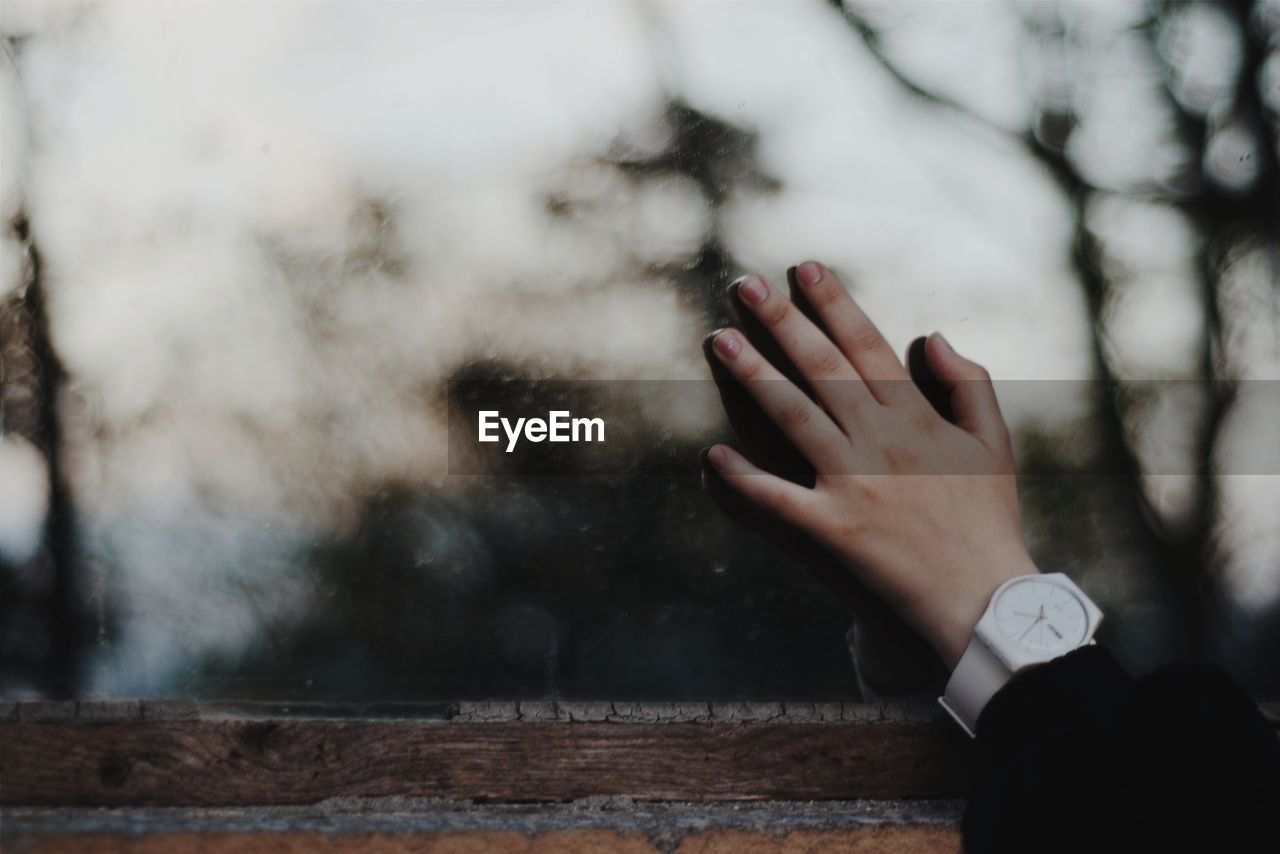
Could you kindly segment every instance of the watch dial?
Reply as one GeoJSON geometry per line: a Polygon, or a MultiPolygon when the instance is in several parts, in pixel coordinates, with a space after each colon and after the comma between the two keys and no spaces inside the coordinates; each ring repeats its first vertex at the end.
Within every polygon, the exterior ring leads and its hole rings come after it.
{"type": "Polygon", "coordinates": [[[994,614],[996,624],[1003,637],[1022,647],[1038,651],[1065,651],[1079,646],[1083,643],[1088,626],[1088,618],[1083,603],[1071,592],[1050,582],[1026,578],[1006,588],[995,603],[994,614]]]}

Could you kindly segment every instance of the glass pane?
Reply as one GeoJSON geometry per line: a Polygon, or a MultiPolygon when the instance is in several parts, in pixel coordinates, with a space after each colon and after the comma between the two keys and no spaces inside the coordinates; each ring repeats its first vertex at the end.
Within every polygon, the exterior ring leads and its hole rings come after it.
{"type": "Polygon", "coordinates": [[[1104,640],[1136,671],[1188,654],[1218,659],[1259,695],[1280,696],[1280,471],[1274,429],[1280,329],[1276,146],[1278,8],[1134,3],[383,3],[7,4],[0,8],[3,238],[0,489],[0,695],[236,698],[361,702],[497,697],[842,699],[929,691],[938,668],[867,628],[859,675],[849,652],[850,609],[788,553],[724,518],[699,486],[697,450],[728,435],[701,354],[703,336],[730,321],[724,285],[750,270],[782,283],[786,268],[812,256],[836,270],[897,349],[935,328],[992,372],[1016,438],[1029,538],[1041,567],[1071,573],[1108,612],[1104,640]],[[537,472],[469,468],[450,456],[458,381],[505,382],[542,396],[551,380],[606,383],[614,442],[593,460],[537,472]]]}

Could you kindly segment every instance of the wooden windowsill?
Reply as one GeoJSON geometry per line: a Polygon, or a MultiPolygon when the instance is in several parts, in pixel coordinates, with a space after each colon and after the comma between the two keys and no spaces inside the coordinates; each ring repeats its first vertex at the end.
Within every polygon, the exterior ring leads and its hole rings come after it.
{"type": "Polygon", "coordinates": [[[767,801],[728,804],[635,802],[624,799],[593,798],[567,804],[479,805],[441,799],[394,798],[369,800],[342,799],[308,807],[288,806],[237,808],[163,807],[84,808],[70,807],[5,807],[0,842],[8,850],[48,854],[159,854],[273,854],[320,851],[329,854],[450,854],[475,851],[490,854],[793,854],[804,852],[903,854],[960,854],[959,820],[964,805],[956,801],[844,801],[815,803],[767,801]]]}
{"type": "MultiPolygon", "coordinates": [[[[498,702],[416,705],[343,706],[175,701],[76,701],[0,704],[0,806],[171,806],[222,807],[314,804],[336,798],[442,798],[489,803],[550,803],[597,797],[693,802],[954,798],[962,795],[968,741],[933,704],[498,702]]],[[[1263,704],[1264,713],[1280,728],[1280,704],[1263,704]]]]}
{"type": "Polygon", "coordinates": [[[966,739],[930,705],[867,705],[783,703],[638,703],[504,702],[362,708],[297,705],[196,703],[188,701],[84,701],[0,705],[0,804],[38,806],[232,806],[310,804],[338,797],[443,797],[485,802],[561,802],[596,796],[615,796],[650,801],[819,800],[959,796],[966,739]]]}

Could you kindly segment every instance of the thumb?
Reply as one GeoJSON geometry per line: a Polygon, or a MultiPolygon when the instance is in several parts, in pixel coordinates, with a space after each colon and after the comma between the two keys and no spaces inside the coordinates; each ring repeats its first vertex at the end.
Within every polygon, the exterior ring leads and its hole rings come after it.
{"type": "Polygon", "coordinates": [[[925,345],[925,356],[931,370],[948,394],[956,425],[976,437],[992,450],[1012,453],[1008,430],[1000,410],[989,373],[980,365],[959,355],[938,331],[927,337],[925,345]]]}

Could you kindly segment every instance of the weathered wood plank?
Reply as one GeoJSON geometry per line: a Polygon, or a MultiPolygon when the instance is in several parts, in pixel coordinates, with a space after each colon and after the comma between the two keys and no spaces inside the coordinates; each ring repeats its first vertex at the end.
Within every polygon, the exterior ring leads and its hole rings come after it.
{"type": "MultiPolygon", "coordinates": [[[[935,798],[961,795],[966,740],[930,706],[810,704],[465,703],[432,711],[436,718],[344,718],[323,707],[307,708],[302,718],[267,704],[251,708],[181,702],[85,701],[74,703],[21,703],[0,716],[0,804],[42,806],[217,806],[306,805],[334,798],[440,797],[487,802],[560,802],[605,795],[652,801],[839,800],[865,798],[935,798]]],[[[1280,729],[1279,707],[1263,703],[1264,714],[1280,729]]]]}
{"type": "Polygon", "coordinates": [[[77,703],[73,701],[29,701],[17,704],[17,716],[23,720],[70,720],[77,717],[77,703]]]}
{"type": "Polygon", "coordinates": [[[327,854],[456,854],[475,851],[490,854],[684,854],[798,854],[802,852],[875,852],[879,854],[960,854],[962,847],[959,828],[903,826],[867,826],[843,830],[805,829],[781,833],[770,831],[715,830],[687,833],[674,848],[665,834],[653,834],[653,838],[607,830],[565,830],[529,835],[506,831],[451,833],[393,833],[365,835],[298,831],[181,833],[119,836],[97,833],[72,836],[11,833],[13,849],[28,854],[271,854],[323,851],[327,854]]]}
{"type": "Polygon", "coordinates": [[[353,835],[451,833],[511,831],[528,836],[569,829],[610,829],[626,834],[662,834],[670,839],[692,832],[714,829],[778,832],[808,829],[852,829],[861,827],[906,826],[958,827],[965,802],[958,800],[765,801],[716,803],[640,802],[624,798],[592,798],[564,803],[478,804],[455,799],[394,797],[385,799],[339,799],[304,806],[206,807],[123,807],[108,809],[81,807],[6,807],[1,832],[81,837],[92,832],[113,836],[231,832],[258,833],[283,830],[353,835]]]}
{"type": "Polygon", "coordinates": [[[887,720],[865,723],[606,723],[276,719],[104,720],[20,720],[0,725],[0,805],[242,805],[309,804],[336,797],[437,796],[498,802],[553,802],[610,794],[638,799],[707,801],[947,797],[960,795],[965,738],[941,721],[887,720]]]}
{"type": "Polygon", "coordinates": [[[935,703],[922,701],[891,703],[706,702],[629,702],[559,700],[356,703],[166,700],[89,699],[76,701],[34,701],[0,704],[0,722],[20,718],[25,721],[110,720],[270,719],[275,718],[381,719],[446,720],[481,722],[504,722],[723,723],[769,722],[773,723],[931,721],[945,719],[935,703]]]}
{"type": "Polygon", "coordinates": [[[476,805],[461,801],[393,798],[385,801],[331,801],[315,806],[228,808],[125,807],[117,809],[6,807],[0,831],[0,849],[27,852],[161,852],[171,854],[317,851],[390,854],[457,854],[462,851],[522,854],[588,852],[595,854],[717,854],[823,852],[954,854],[960,850],[961,801],[775,801],[723,804],[657,803],[595,798],[566,804],[476,805]]]}

